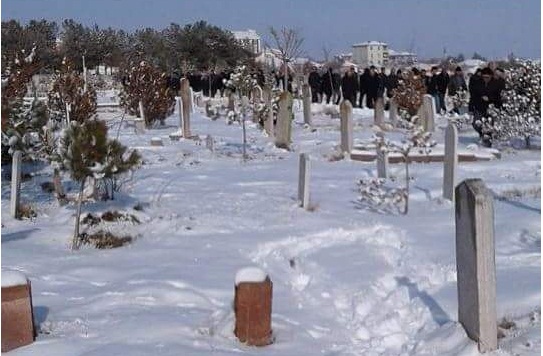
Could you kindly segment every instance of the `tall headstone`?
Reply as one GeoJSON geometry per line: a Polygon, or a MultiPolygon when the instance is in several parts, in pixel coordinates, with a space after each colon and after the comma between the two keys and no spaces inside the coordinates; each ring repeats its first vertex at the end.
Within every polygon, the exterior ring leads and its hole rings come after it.
{"type": "Polygon", "coordinates": [[[206,148],[210,150],[212,152],[214,152],[214,140],[212,136],[208,134],[206,137],[206,148]]]}
{"type": "Polygon", "coordinates": [[[145,119],[145,113],[143,104],[141,100],[140,100],[138,105],[139,107],[140,119],[141,119],[145,121],[146,117],[145,119]]]}
{"type": "Polygon", "coordinates": [[[246,121],[245,123],[247,112],[250,106],[249,102],[249,98],[247,96],[243,96],[241,100],[242,108],[242,117],[243,141],[243,160],[247,159],[247,151],[246,146],[247,146],[246,125],[246,121]]]}
{"type": "Polygon", "coordinates": [[[195,108],[195,95],[193,90],[191,86],[190,88],[190,84],[189,82],[189,86],[190,104],[190,111],[191,113],[195,113],[196,109],[195,108]]]}
{"type": "Polygon", "coordinates": [[[228,95],[228,100],[227,107],[228,111],[234,111],[235,109],[235,94],[231,92],[228,95]]]}
{"type": "Polygon", "coordinates": [[[272,93],[271,89],[267,88],[265,88],[263,92],[265,103],[268,109],[268,115],[266,119],[264,124],[265,130],[272,139],[274,138],[275,134],[274,125],[274,121],[272,103],[272,93]]]}
{"type": "Polygon", "coordinates": [[[234,302],[235,324],[234,333],[237,338],[242,342],[252,346],[266,346],[273,342],[271,323],[273,286],[271,281],[265,272],[257,268],[249,267],[241,270],[237,272],[235,280],[235,295],[234,302]]]}
{"type": "Polygon", "coordinates": [[[468,336],[478,342],[479,351],[484,353],[497,349],[496,278],[493,203],[493,198],[491,193],[480,179],[468,179],[459,184],[456,188],[455,197],[456,235],[457,290],[458,294],[459,321],[465,329],[468,336]]]}
{"type": "Polygon", "coordinates": [[[384,104],[383,97],[378,97],[375,102],[374,113],[374,124],[378,126],[382,126],[384,123],[384,116],[385,118],[384,111],[384,104]]]}
{"type": "Polygon", "coordinates": [[[303,106],[304,123],[307,125],[311,126],[312,122],[311,121],[311,95],[310,88],[308,83],[304,83],[302,86],[303,106]]]}
{"type": "Polygon", "coordinates": [[[10,210],[12,217],[17,218],[19,217],[20,194],[21,176],[22,151],[14,151],[12,158],[12,165],[11,188],[11,193],[10,210]]]}
{"type": "Polygon", "coordinates": [[[347,100],[343,100],[340,106],[340,120],[341,142],[341,149],[342,153],[346,152],[350,154],[352,150],[353,144],[353,133],[352,104],[347,100]]]}
{"type": "Polygon", "coordinates": [[[389,102],[389,120],[393,127],[395,127],[397,126],[398,116],[398,106],[394,98],[391,98],[389,102]]]}
{"type": "Polygon", "coordinates": [[[443,198],[454,202],[454,193],[458,160],[457,148],[458,136],[457,127],[453,123],[449,123],[445,131],[445,144],[444,161],[443,184],[443,198]]]}
{"type": "Polygon", "coordinates": [[[429,94],[425,94],[423,98],[423,104],[422,106],[424,114],[424,121],[422,122],[424,130],[427,132],[435,132],[435,102],[433,97],[429,94]]]}
{"type": "Polygon", "coordinates": [[[181,78],[180,83],[180,93],[182,104],[182,134],[185,139],[191,137],[190,122],[191,103],[190,92],[190,86],[189,82],[187,78],[181,78]]]}
{"type": "Polygon", "coordinates": [[[377,168],[378,178],[388,178],[388,167],[389,163],[388,156],[388,152],[381,149],[378,146],[376,154],[377,168]]]}
{"type": "Polygon", "coordinates": [[[258,108],[262,99],[262,89],[258,86],[256,86],[252,89],[251,94],[253,105],[253,116],[252,121],[255,123],[259,122],[258,121],[258,108]]]}
{"type": "Polygon", "coordinates": [[[310,198],[310,160],[308,154],[302,152],[299,159],[299,170],[298,193],[298,201],[301,207],[307,210],[309,208],[310,198]]]}
{"type": "Polygon", "coordinates": [[[181,98],[182,97],[176,97],[177,104],[178,108],[179,120],[179,130],[182,131],[183,125],[183,104],[181,98]]]}
{"type": "Polygon", "coordinates": [[[287,91],[281,93],[279,104],[279,109],[277,123],[277,127],[276,138],[275,143],[277,147],[289,149],[291,140],[291,130],[293,111],[292,112],[293,104],[293,99],[291,94],[287,91]]]}

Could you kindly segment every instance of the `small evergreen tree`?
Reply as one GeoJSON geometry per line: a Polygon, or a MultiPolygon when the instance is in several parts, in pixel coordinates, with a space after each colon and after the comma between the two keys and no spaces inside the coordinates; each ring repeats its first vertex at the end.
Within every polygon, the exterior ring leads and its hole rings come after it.
{"type": "Polygon", "coordinates": [[[423,101],[423,97],[426,91],[422,76],[418,76],[411,72],[410,72],[399,79],[398,87],[393,90],[393,98],[400,109],[402,109],[410,116],[416,115],[423,101]]]}

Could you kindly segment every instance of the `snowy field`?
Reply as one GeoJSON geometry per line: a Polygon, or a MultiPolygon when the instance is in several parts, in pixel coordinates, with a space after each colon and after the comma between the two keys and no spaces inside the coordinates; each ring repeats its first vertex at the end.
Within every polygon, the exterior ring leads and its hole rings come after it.
{"type": "MultiPolygon", "coordinates": [[[[375,163],[331,159],[339,143],[339,121],[323,114],[320,105],[314,105],[314,130],[304,127],[301,105],[295,103],[296,121],[293,126],[293,152],[277,149],[255,124],[248,124],[249,160],[242,162],[242,130],[238,124],[226,125],[224,117],[214,122],[203,115],[201,107],[194,115],[190,129],[203,140],[170,141],[168,134],[178,130],[178,112],[168,119],[165,126],[137,135],[133,126],[120,122],[121,113],[115,109],[101,110],[100,117],[108,121],[112,137],[118,133],[123,143],[142,152],[145,164],[128,180],[115,201],[84,204],[82,216],[116,210],[135,215],[142,223],[109,223],[102,228],[138,237],[132,245],[110,250],[83,249],[72,253],[69,248],[74,222],[75,204],[59,207],[50,194],[41,191],[40,183],[51,180],[51,169],[33,170],[34,179],[22,183],[22,200],[39,212],[36,219],[19,221],[9,217],[9,180],[2,178],[2,268],[25,272],[32,281],[33,301],[40,334],[34,344],[12,351],[10,355],[92,356],[203,355],[477,355],[477,346],[457,323],[454,205],[441,199],[442,163],[413,164],[409,215],[380,214],[358,204],[357,180],[377,175],[375,163]],[[268,272],[273,284],[273,328],[275,343],[263,349],[240,345],[233,335],[234,317],[232,307],[236,271],[245,266],[258,266],[268,272]],[[297,207],[298,158],[301,151],[311,154],[311,212],[297,207]],[[205,137],[209,134],[215,139],[215,153],[205,149],[205,137]],[[162,137],[164,147],[150,147],[152,137],[162,137]]],[[[498,320],[513,321],[499,341],[500,350],[490,355],[539,355],[541,351],[540,323],[541,281],[540,147],[534,150],[505,150],[500,160],[459,164],[459,180],[481,177],[495,195],[495,216],[498,320]]],[[[369,142],[374,111],[355,108],[355,145],[369,142]]],[[[471,127],[460,131],[460,149],[478,142],[471,127]]],[[[445,119],[438,120],[435,139],[442,144],[445,119]]],[[[404,165],[390,165],[392,175],[403,179],[404,165]]],[[[64,179],[65,188],[77,186],[64,179]]],[[[2,166],[3,177],[11,170],[2,166]]]]}

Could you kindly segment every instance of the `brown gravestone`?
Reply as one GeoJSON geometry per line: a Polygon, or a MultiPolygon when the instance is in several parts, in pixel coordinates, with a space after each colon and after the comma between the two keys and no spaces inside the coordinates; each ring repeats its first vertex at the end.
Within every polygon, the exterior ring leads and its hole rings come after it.
{"type": "Polygon", "coordinates": [[[26,284],[20,284],[2,287],[1,302],[1,316],[2,320],[1,325],[1,339],[2,341],[1,352],[6,352],[32,343],[35,337],[33,319],[30,281],[26,280],[26,284]]]}
{"type": "Polygon", "coordinates": [[[242,342],[252,346],[265,346],[273,343],[271,324],[272,298],[272,283],[268,276],[263,281],[253,282],[244,282],[236,283],[234,304],[235,314],[235,326],[234,333],[238,339],[242,342]]]}

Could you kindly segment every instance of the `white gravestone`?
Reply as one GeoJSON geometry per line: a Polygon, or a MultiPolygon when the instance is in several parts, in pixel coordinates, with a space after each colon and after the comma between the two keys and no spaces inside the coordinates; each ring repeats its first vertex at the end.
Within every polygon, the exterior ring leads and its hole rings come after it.
{"type": "Polygon", "coordinates": [[[445,143],[444,160],[443,183],[443,198],[454,202],[454,194],[458,161],[457,149],[458,137],[457,127],[453,123],[449,123],[445,131],[445,143]]]}
{"type": "Polygon", "coordinates": [[[498,346],[497,339],[496,283],[493,198],[491,193],[486,187],[481,179],[468,179],[456,186],[455,202],[456,230],[456,253],[457,275],[458,309],[458,317],[468,336],[478,343],[479,351],[483,353],[496,350],[498,346]]]}
{"type": "Polygon", "coordinates": [[[287,91],[281,93],[279,104],[279,110],[277,124],[276,141],[276,146],[282,148],[288,149],[290,145],[291,139],[292,112],[292,108],[293,102],[292,95],[287,91]]]}
{"type": "Polygon", "coordinates": [[[422,122],[425,132],[435,132],[435,102],[433,97],[429,94],[425,94],[423,98],[423,103],[422,107],[423,107],[422,111],[424,112],[424,119],[422,122]]]}
{"type": "Polygon", "coordinates": [[[303,106],[304,123],[307,125],[311,126],[311,94],[309,85],[305,82],[302,86],[303,106]]]}
{"type": "Polygon", "coordinates": [[[352,107],[351,103],[347,100],[343,100],[340,106],[340,120],[341,142],[341,149],[342,153],[346,152],[350,154],[352,150],[353,144],[353,126],[352,111],[352,107]]]}
{"type": "Polygon", "coordinates": [[[397,126],[398,116],[398,107],[395,100],[392,97],[389,102],[389,120],[393,127],[395,127],[397,126]]]}
{"type": "Polygon", "coordinates": [[[18,218],[19,214],[20,195],[21,177],[22,151],[14,151],[12,159],[12,165],[11,188],[11,192],[10,211],[13,218],[18,218]]]}
{"type": "Polygon", "coordinates": [[[309,208],[310,198],[310,191],[309,187],[310,181],[310,161],[309,156],[305,153],[301,153],[299,161],[299,171],[298,194],[298,201],[301,207],[307,210],[309,208]]]}
{"type": "Polygon", "coordinates": [[[375,102],[374,115],[374,124],[378,126],[382,126],[384,122],[384,102],[382,97],[378,97],[375,102]]]}
{"type": "Polygon", "coordinates": [[[184,138],[187,139],[191,137],[190,122],[191,103],[190,92],[190,87],[188,79],[182,78],[180,82],[180,87],[182,106],[182,133],[184,138]]]}
{"type": "Polygon", "coordinates": [[[389,162],[388,157],[388,153],[386,150],[382,150],[379,146],[377,149],[376,155],[377,167],[378,178],[388,178],[388,166],[389,162]]]}

